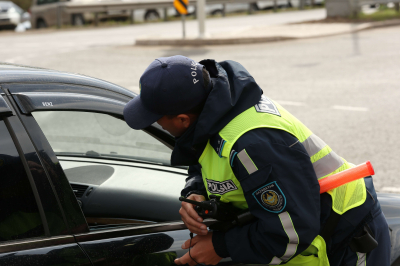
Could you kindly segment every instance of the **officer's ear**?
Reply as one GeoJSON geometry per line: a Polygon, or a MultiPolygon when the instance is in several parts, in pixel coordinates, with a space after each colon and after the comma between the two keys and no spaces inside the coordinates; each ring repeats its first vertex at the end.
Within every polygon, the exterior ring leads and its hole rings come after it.
{"type": "Polygon", "coordinates": [[[187,129],[188,128],[189,128],[192,123],[193,123],[195,119],[193,115],[189,114],[182,114],[178,115],[174,118],[178,120],[179,126],[180,126],[187,129]]]}

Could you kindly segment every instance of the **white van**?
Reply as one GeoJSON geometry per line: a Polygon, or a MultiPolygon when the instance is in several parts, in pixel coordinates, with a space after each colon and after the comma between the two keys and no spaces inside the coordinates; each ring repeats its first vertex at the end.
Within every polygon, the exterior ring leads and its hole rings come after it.
{"type": "MultiPolygon", "coordinates": [[[[31,13],[31,18],[32,28],[44,28],[57,25],[58,6],[67,1],[77,3],[88,3],[92,2],[99,3],[99,0],[32,0],[31,13]]],[[[74,25],[82,25],[86,22],[94,20],[94,13],[83,12],[72,14],[61,11],[61,19],[63,24],[74,25]]],[[[134,10],[134,20],[138,22],[156,21],[164,18],[164,9],[148,9],[146,10],[134,10]]],[[[117,19],[129,19],[131,12],[130,10],[112,10],[105,13],[99,13],[98,20],[117,19]]],[[[176,10],[173,8],[167,8],[167,16],[173,16],[177,14],[176,10]]]]}

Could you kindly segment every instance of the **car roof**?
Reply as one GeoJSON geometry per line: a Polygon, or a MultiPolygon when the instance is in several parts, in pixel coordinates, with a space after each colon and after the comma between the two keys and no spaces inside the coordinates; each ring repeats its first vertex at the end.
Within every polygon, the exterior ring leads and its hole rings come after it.
{"type": "Polygon", "coordinates": [[[93,87],[108,90],[132,98],[138,95],[137,94],[120,86],[103,80],[79,74],[58,71],[35,67],[26,66],[1,62],[0,63],[0,84],[11,83],[30,83],[28,84],[37,83],[54,83],[63,84],[80,85],[93,87]]]}

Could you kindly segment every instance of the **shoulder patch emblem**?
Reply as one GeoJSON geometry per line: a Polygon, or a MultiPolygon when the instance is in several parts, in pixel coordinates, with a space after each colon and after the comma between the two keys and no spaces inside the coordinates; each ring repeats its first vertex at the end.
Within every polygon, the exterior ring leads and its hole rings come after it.
{"type": "Polygon", "coordinates": [[[237,186],[236,186],[232,180],[228,180],[221,182],[213,180],[208,180],[207,178],[207,188],[210,193],[214,194],[218,194],[222,195],[226,193],[231,191],[238,190],[237,186]]]}
{"type": "Polygon", "coordinates": [[[276,182],[274,181],[262,187],[257,190],[252,194],[256,200],[264,209],[273,213],[280,213],[285,208],[286,204],[286,198],[276,182]]]}
{"type": "Polygon", "coordinates": [[[273,114],[279,116],[281,116],[277,108],[273,102],[268,98],[266,96],[262,95],[260,100],[258,104],[255,105],[255,108],[257,112],[260,112],[273,114]]]}

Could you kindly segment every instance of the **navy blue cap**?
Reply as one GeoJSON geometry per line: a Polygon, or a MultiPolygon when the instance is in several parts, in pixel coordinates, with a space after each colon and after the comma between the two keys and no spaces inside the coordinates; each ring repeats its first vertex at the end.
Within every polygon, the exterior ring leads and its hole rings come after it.
{"type": "Polygon", "coordinates": [[[211,85],[204,89],[204,82],[202,72],[203,66],[195,61],[186,57],[179,55],[174,56],[158,58],[151,63],[142,75],[140,79],[140,95],[128,102],[124,109],[124,119],[131,128],[136,129],[142,129],[149,126],[161,118],[165,115],[175,115],[184,113],[198,105],[206,99],[211,89],[211,85]]]}

